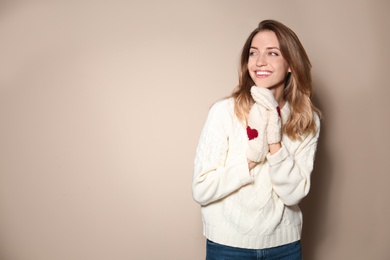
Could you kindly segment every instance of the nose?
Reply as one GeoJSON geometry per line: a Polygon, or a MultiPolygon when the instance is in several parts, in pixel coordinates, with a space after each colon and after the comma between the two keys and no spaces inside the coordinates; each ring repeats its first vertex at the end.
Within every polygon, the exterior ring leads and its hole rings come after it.
{"type": "Polygon", "coordinates": [[[263,66],[267,64],[265,55],[264,54],[260,54],[258,56],[257,55],[256,66],[261,67],[259,66],[263,66]]]}

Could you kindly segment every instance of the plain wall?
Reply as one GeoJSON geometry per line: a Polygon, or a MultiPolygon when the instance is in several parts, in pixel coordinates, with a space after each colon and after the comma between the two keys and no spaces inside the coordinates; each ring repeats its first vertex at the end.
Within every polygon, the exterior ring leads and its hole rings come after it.
{"type": "Polygon", "coordinates": [[[303,248],[305,259],[387,259],[390,237],[389,180],[389,89],[388,78],[390,37],[389,1],[356,0],[352,1],[253,1],[214,0],[118,1],[0,1],[0,260],[46,260],[205,259],[205,240],[202,235],[200,208],[192,199],[191,189],[193,161],[199,136],[209,108],[215,101],[230,94],[237,83],[239,54],[246,38],[262,19],[278,19],[290,27],[298,34],[312,61],[316,103],[324,112],[311,192],[301,204],[304,213],[303,248]]]}

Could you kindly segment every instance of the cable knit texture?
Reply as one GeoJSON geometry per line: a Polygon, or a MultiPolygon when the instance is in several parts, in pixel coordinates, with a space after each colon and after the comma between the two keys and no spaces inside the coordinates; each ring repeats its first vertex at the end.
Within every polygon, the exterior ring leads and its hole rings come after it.
{"type": "MultiPolygon", "coordinates": [[[[238,120],[234,113],[234,100],[230,98],[218,102],[211,107],[200,138],[196,154],[192,189],[194,198],[201,206],[204,234],[207,238],[217,243],[236,247],[258,249],[273,247],[293,242],[300,239],[302,226],[302,214],[297,204],[308,194],[310,187],[310,180],[319,132],[314,135],[308,135],[301,141],[293,141],[286,136],[282,136],[282,148],[273,155],[267,154],[266,159],[249,172],[246,153],[248,148],[248,139],[245,125],[238,120]]],[[[289,114],[289,107],[288,103],[281,109],[282,121],[285,122],[289,114]]],[[[315,119],[318,129],[320,123],[317,115],[315,119]]]]}

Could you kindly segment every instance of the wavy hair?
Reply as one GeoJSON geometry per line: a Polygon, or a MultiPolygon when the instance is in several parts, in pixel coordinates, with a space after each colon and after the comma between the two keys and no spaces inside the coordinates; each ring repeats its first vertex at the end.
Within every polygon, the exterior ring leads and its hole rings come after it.
{"type": "Polygon", "coordinates": [[[281,53],[290,68],[291,72],[285,79],[284,99],[289,103],[291,112],[288,119],[283,126],[283,132],[289,136],[293,140],[301,139],[303,135],[317,132],[316,125],[314,119],[314,112],[321,116],[319,109],[312,104],[312,97],[313,91],[311,73],[311,63],[305,50],[296,34],[289,28],[280,22],[273,20],[263,20],[258,26],[249,36],[242,49],[240,62],[239,83],[231,95],[234,99],[235,105],[235,113],[240,120],[246,121],[250,108],[254,102],[250,92],[251,87],[255,84],[249,75],[248,66],[247,67],[252,40],[259,31],[269,30],[274,32],[279,42],[281,53]]]}

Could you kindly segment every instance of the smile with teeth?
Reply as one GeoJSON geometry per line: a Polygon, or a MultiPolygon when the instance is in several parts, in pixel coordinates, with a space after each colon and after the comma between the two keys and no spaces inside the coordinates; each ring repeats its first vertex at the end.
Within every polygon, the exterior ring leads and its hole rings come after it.
{"type": "Polygon", "coordinates": [[[259,76],[267,76],[271,75],[271,72],[269,71],[256,71],[256,75],[259,76]]]}

